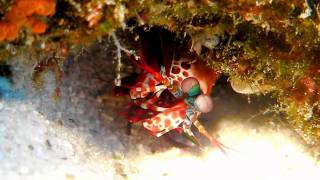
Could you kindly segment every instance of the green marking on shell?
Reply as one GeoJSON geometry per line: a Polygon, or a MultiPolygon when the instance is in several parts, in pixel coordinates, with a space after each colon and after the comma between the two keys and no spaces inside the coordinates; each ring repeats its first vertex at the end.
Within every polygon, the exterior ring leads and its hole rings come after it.
{"type": "Polygon", "coordinates": [[[195,97],[190,97],[190,96],[186,98],[185,99],[185,103],[189,105],[190,106],[194,106],[195,101],[195,97]]]}
{"type": "Polygon", "coordinates": [[[200,85],[196,85],[192,86],[192,88],[188,91],[188,95],[191,96],[196,96],[201,94],[201,92],[200,85]]]}

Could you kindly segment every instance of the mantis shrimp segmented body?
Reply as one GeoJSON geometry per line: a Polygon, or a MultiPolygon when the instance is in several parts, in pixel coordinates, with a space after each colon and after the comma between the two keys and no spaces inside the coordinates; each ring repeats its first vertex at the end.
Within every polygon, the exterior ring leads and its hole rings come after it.
{"type": "Polygon", "coordinates": [[[212,108],[212,102],[210,97],[208,96],[216,79],[219,77],[219,73],[207,67],[205,63],[197,59],[193,59],[188,55],[172,61],[169,65],[164,64],[159,67],[153,64],[148,65],[143,55],[142,55],[137,59],[132,60],[135,65],[139,67],[142,71],[134,85],[130,87],[130,97],[136,105],[143,109],[152,111],[155,114],[150,117],[139,119],[135,117],[128,121],[133,122],[142,121],[144,127],[150,131],[152,135],[159,137],[172,130],[175,130],[188,136],[196,145],[201,145],[191,130],[191,126],[194,125],[199,131],[201,133],[211,141],[211,143],[219,148],[224,152],[223,145],[208,133],[198,120],[199,115],[203,112],[209,112],[212,108]],[[163,96],[169,93],[176,100],[168,105],[163,103],[163,96]]]}

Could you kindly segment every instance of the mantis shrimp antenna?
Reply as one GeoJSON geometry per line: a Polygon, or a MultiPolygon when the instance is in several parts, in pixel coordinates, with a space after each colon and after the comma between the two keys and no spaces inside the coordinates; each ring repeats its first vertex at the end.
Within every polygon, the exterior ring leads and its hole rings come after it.
{"type": "Polygon", "coordinates": [[[215,138],[213,137],[209,134],[198,120],[195,120],[193,123],[195,126],[199,131],[199,132],[209,139],[213,145],[217,147],[225,154],[226,154],[226,152],[224,148],[226,148],[226,146],[221,143],[215,138]]]}

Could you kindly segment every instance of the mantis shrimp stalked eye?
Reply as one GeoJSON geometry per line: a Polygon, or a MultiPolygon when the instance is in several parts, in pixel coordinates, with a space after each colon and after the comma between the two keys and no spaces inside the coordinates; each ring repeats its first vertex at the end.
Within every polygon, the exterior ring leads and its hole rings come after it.
{"type": "Polygon", "coordinates": [[[205,95],[200,95],[196,98],[195,103],[195,105],[199,111],[203,113],[207,113],[211,111],[213,108],[213,104],[212,100],[209,96],[205,95]]]}
{"type": "Polygon", "coordinates": [[[188,94],[188,97],[185,98],[186,103],[191,105],[192,106],[193,106],[198,110],[203,113],[207,113],[211,111],[213,107],[213,103],[211,98],[209,96],[201,94],[202,93],[200,87],[200,85],[197,79],[193,77],[189,77],[189,78],[184,79],[181,84],[181,88],[182,92],[188,94]]]}
{"type": "Polygon", "coordinates": [[[201,94],[201,91],[199,82],[196,78],[192,77],[189,77],[185,79],[181,82],[181,89],[183,93],[187,93],[190,96],[195,96],[201,94]]]}

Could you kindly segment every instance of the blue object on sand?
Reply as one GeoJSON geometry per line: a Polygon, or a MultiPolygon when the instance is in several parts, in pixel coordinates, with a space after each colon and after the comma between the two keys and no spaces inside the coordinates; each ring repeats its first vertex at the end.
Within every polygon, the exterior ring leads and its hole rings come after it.
{"type": "Polygon", "coordinates": [[[8,78],[0,76],[0,99],[7,100],[20,100],[24,99],[25,95],[25,92],[23,90],[19,89],[14,89],[12,86],[12,84],[8,78]]]}

